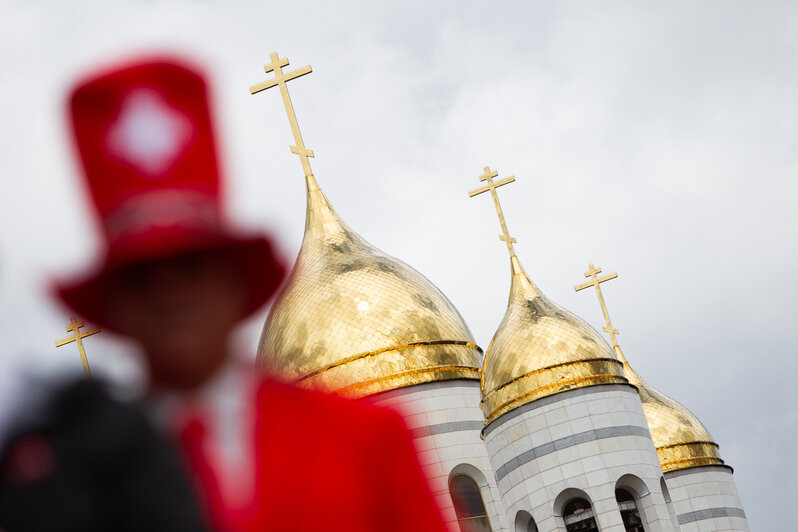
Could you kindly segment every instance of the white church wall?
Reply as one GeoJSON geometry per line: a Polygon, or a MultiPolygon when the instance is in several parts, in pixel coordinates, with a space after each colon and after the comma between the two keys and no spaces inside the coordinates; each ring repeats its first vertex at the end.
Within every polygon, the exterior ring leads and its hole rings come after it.
{"type": "MultiPolygon", "coordinates": [[[[555,504],[559,496],[573,490],[582,490],[592,505],[601,532],[624,532],[615,492],[619,480],[630,475],[639,480],[635,487],[629,486],[637,498],[638,508],[645,520],[647,532],[674,531],[673,525],[660,488],[661,469],[637,392],[633,387],[624,385],[604,385],[573,390],[544,398],[510,412],[485,428],[484,437],[496,474],[497,484],[509,517],[521,511],[530,512],[540,530],[565,531],[565,523],[555,504]]],[[[559,499],[564,506],[568,496],[559,499]]]]}
{"type": "Polygon", "coordinates": [[[488,456],[486,447],[481,437],[481,431],[484,426],[484,416],[479,406],[481,397],[479,381],[453,380],[416,385],[375,395],[371,398],[376,404],[393,408],[403,412],[419,452],[419,458],[427,474],[437,501],[452,532],[460,532],[449,490],[449,478],[455,474],[465,474],[474,479],[480,488],[489,521],[494,532],[511,531],[496,483],[491,461],[488,456]]]}
{"type": "Polygon", "coordinates": [[[671,498],[673,507],[681,532],[728,531],[745,531],[749,530],[742,504],[730,469],[722,466],[706,466],[670,472],[664,475],[671,498]]]}

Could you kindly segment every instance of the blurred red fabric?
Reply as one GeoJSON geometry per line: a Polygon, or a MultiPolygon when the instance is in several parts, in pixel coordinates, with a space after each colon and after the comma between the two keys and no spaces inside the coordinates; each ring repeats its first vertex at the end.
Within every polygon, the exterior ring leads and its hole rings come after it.
{"type": "Polygon", "coordinates": [[[203,449],[202,440],[205,430],[196,418],[187,423],[181,433],[182,444],[201,491],[201,496],[216,530],[226,532],[251,532],[272,530],[374,532],[410,531],[419,532],[442,532],[446,529],[420,466],[408,431],[398,414],[362,401],[355,401],[301,389],[265,378],[259,385],[255,396],[257,411],[253,445],[254,496],[246,507],[235,508],[224,497],[218,476],[203,449]]]}

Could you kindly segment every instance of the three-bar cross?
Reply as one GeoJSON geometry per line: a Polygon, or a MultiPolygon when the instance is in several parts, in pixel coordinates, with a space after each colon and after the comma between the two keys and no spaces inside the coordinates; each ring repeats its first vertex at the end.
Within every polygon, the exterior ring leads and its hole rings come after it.
{"type": "Polygon", "coordinates": [[[574,288],[577,292],[590,287],[594,285],[597,295],[605,320],[606,325],[603,330],[609,334],[611,339],[612,345],[616,351],[620,349],[616,337],[619,331],[613,327],[611,322],[601,289],[600,283],[614,279],[618,277],[617,273],[608,274],[603,277],[597,277],[603,271],[589,263],[589,270],[584,273],[585,277],[590,277],[592,280],[576,286],[574,288]]]}
{"type": "Polygon", "coordinates": [[[83,321],[78,321],[76,317],[72,316],[70,325],[66,326],[66,331],[75,333],[71,336],[55,342],[57,348],[72,342],[76,342],[86,376],[91,379],[91,374],[82,339],[102,331],[100,328],[95,328],[82,332],[79,331],[84,325],[83,321]]]}
{"type": "Polygon", "coordinates": [[[480,181],[487,181],[487,185],[469,192],[469,197],[473,197],[488,191],[490,191],[503,233],[499,238],[506,243],[509,252],[512,257],[516,255],[512,244],[517,242],[516,239],[510,236],[496,190],[499,187],[515,181],[514,175],[494,182],[493,178],[498,176],[498,172],[490,170],[487,166],[484,169],[484,174],[480,177],[480,181]]]}
{"type": "Polygon", "coordinates": [[[273,71],[275,75],[274,79],[251,86],[250,91],[252,95],[275,86],[279,86],[291,129],[294,137],[295,146],[290,146],[291,152],[299,156],[305,176],[313,175],[308,158],[314,156],[313,151],[305,148],[291,100],[287,88],[286,82],[310,73],[312,69],[309,65],[295,70],[286,74],[281,69],[289,64],[288,58],[279,58],[277,53],[270,54],[271,63],[263,67],[267,74],[273,71]]]}

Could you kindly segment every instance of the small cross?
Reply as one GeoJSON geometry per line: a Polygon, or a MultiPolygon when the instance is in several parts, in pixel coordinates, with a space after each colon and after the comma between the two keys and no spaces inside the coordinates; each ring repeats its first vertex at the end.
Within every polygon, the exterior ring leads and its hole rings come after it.
{"type": "Polygon", "coordinates": [[[490,170],[487,166],[484,169],[484,174],[480,176],[480,181],[487,181],[487,185],[469,192],[469,197],[473,197],[488,191],[490,191],[494,204],[499,219],[503,234],[499,236],[500,240],[506,243],[509,252],[511,256],[516,256],[512,244],[517,243],[516,239],[510,236],[496,190],[499,187],[515,181],[514,175],[494,182],[493,178],[498,176],[498,172],[490,170]]]}
{"type": "Polygon", "coordinates": [[[82,332],[79,331],[84,325],[83,321],[78,321],[74,315],[71,319],[71,324],[65,327],[67,332],[75,332],[72,336],[66,338],[55,342],[56,348],[76,341],[79,352],[82,361],[83,367],[87,377],[91,379],[91,374],[82,339],[102,331],[99,327],[82,332]]]}
{"type": "Polygon", "coordinates": [[[296,146],[290,146],[291,152],[299,156],[305,176],[313,175],[308,158],[314,156],[313,151],[305,148],[291,100],[287,88],[286,82],[310,73],[312,69],[309,65],[285,74],[282,69],[289,64],[288,58],[279,58],[277,53],[270,54],[271,63],[263,67],[267,74],[273,71],[275,75],[274,79],[251,86],[250,91],[252,95],[275,86],[279,86],[285,108],[296,146]]]}
{"type": "Polygon", "coordinates": [[[576,286],[574,288],[577,292],[590,287],[594,285],[597,295],[605,320],[606,325],[603,330],[609,334],[612,342],[613,347],[619,349],[616,336],[620,332],[613,327],[607,309],[600,286],[600,283],[614,279],[618,277],[617,273],[608,274],[603,277],[597,277],[603,271],[589,263],[589,269],[584,275],[592,280],[576,286]]]}

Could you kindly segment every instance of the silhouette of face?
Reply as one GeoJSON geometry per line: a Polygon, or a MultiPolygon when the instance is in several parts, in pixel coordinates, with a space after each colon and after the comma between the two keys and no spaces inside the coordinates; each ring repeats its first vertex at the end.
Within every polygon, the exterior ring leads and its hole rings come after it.
{"type": "Polygon", "coordinates": [[[200,252],[181,255],[167,259],[131,265],[117,272],[110,283],[111,295],[107,311],[114,328],[122,334],[135,340],[143,350],[154,384],[172,389],[189,389],[199,386],[215,373],[227,356],[227,340],[236,323],[242,318],[245,301],[245,286],[238,271],[220,253],[200,252]]]}

